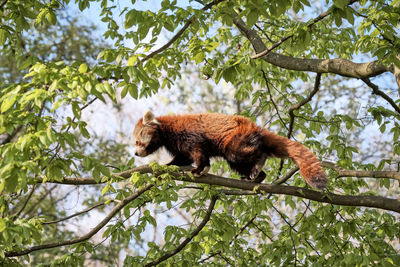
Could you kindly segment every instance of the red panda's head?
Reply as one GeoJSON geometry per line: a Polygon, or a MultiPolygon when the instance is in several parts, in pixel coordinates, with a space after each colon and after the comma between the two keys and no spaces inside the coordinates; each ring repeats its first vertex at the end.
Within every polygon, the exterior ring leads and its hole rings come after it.
{"type": "Polygon", "coordinates": [[[160,146],[159,127],[159,123],[151,112],[147,111],[144,115],[143,118],[139,120],[135,127],[133,135],[134,139],[135,153],[136,156],[144,157],[156,151],[160,146]]]}

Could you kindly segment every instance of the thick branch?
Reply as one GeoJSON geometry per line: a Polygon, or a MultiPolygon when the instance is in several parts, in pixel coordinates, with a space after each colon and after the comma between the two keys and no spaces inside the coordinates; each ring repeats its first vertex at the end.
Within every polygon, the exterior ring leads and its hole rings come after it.
{"type": "Polygon", "coordinates": [[[246,181],[238,180],[216,176],[210,174],[205,176],[199,177],[193,180],[190,177],[186,176],[181,177],[181,180],[197,183],[203,183],[212,185],[216,185],[252,191],[256,189],[260,193],[282,194],[295,196],[312,200],[319,202],[347,206],[357,206],[378,208],[393,211],[400,213],[400,200],[376,196],[359,196],[339,195],[331,193],[320,192],[304,188],[292,186],[284,186],[272,184],[258,184],[246,181]]]}
{"type": "MultiPolygon", "coordinates": [[[[272,52],[269,53],[261,57],[261,58],[271,64],[285,69],[299,71],[307,71],[321,73],[332,73],[347,77],[360,78],[367,78],[376,76],[386,72],[391,71],[388,68],[376,61],[365,63],[355,63],[345,59],[340,58],[336,59],[310,59],[296,58],[272,52]]],[[[239,30],[251,43],[256,53],[261,53],[268,49],[261,38],[258,36],[257,32],[247,27],[243,20],[236,15],[234,15],[233,23],[236,25],[239,30]]]]}
{"type": "MultiPolygon", "coordinates": [[[[259,193],[283,194],[301,197],[319,202],[348,206],[356,206],[371,207],[400,212],[400,200],[393,199],[375,196],[356,196],[340,195],[329,193],[323,193],[299,187],[289,186],[284,186],[273,184],[260,184],[228,178],[212,175],[211,174],[194,179],[192,179],[189,175],[180,173],[171,173],[175,179],[189,182],[210,184],[251,191],[257,186],[259,193]]],[[[66,177],[59,181],[48,181],[54,183],[82,185],[93,184],[97,184],[93,178],[70,178],[66,177]]],[[[365,171],[356,171],[356,173],[347,173],[350,174],[356,174],[355,177],[365,177],[360,174],[369,174],[369,177],[376,177],[396,179],[400,176],[400,172],[378,172],[362,173],[365,171]]],[[[149,166],[146,165],[119,173],[113,175],[116,177],[129,178],[134,172],[145,173],[153,173],[153,169],[149,166]]],[[[192,168],[188,166],[180,168],[182,170],[188,170],[192,168]]],[[[328,163],[324,163],[323,166],[334,168],[328,163]]],[[[158,172],[153,175],[160,175],[164,172],[158,172]]],[[[35,182],[40,182],[40,180],[36,178],[35,182]]],[[[291,176],[294,170],[290,171],[291,176]]]]}
{"type": "Polygon", "coordinates": [[[6,252],[5,255],[6,257],[10,257],[26,255],[34,251],[70,245],[88,240],[107,224],[122,208],[135,199],[148,190],[154,185],[148,184],[130,196],[120,201],[103,220],[90,231],[86,234],[78,238],[72,240],[68,240],[59,242],[45,244],[31,247],[27,249],[20,251],[14,251],[6,252]]]}
{"type": "Polygon", "coordinates": [[[145,265],[146,267],[149,266],[155,266],[180,252],[192,239],[201,231],[210,219],[212,211],[213,211],[217,198],[216,196],[213,196],[205,216],[202,221],[191,234],[191,235],[182,242],[178,247],[171,251],[165,254],[161,257],[156,260],[145,265]]]}

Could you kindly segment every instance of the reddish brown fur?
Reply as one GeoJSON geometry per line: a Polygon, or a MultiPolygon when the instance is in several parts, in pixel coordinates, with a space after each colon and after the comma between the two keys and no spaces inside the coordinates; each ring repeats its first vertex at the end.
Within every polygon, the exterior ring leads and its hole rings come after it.
{"type": "Polygon", "coordinates": [[[299,167],[301,174],[312,187],[321,189],[326,187],[327,178],[314,154],[304,146],[299,143],[273,133],[259,127],[250,120],[241,116],[233,116],[213,113],[172,116],[161,116],[156,118],[150,113],[146,113],[150,120],[145,118],[145,124],[141,118],[136,126],[134,134],[137,150],[141,144],[140,156],[145,156],[152,153],[160,147],[165,147],[174,157],[170,164],[179,166],[188,165],[194,162],[197,167],[191,171],[195,174],[202,174],[203,169],[210,166],[209,158],[217,156],[225,158],[231,167],[239,173],[257,182],[261,182],[265,177],[265,173],[261,171],[267,157],[292,158],[299,167]],[[149,143],[144,145],[139,142],[151,136],[149,143]]]}

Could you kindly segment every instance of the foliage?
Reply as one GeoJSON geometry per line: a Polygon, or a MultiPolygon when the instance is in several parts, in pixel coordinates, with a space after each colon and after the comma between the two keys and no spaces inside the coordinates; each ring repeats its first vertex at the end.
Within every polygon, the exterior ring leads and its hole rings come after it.
{"type": "MultiPolygon", "coordinates": [[[[85,265],[91,261],[111,265],[180,266],[199,265],[214,266],[295,265],[316,266],[371,265],[394,266],[400,261],[399,204],[393,208],[386,208],[399,194],[400,118],[400,74],[398,26],[400,1],[294,1],[264,0],[162,1],[155,8],[146,2],[130,3],[102,0],[20,1],[2,0],[0,4],[0,168],[0,259],[4,264],[85,265]],[[321,158],[331,161],[323,164],[330,178],[329,192],[320,193],[305,189],[305,184],[298,173],[289,175],[284,182],[293,186],[295,193],[266,193],[266,187],[248,189],[247,184],[217,184],[218,176],[200,183],[185,176],[175,167],[153,165],[150,171],[139,166],[130,172],[134,162],[127,150],[128,143],[99,136],[89,126],[95,115],[84,113],[99,102],[112,105],[118,113],[123,107],[123,101],[132,98],[140,101],[167,88],[173,90],[178,84],[185,85],[181,99],[190,99],[190,110],[236,111],[281,134],[303,142],[321,158]],[[73,225],[59,201],[68,202],[71,185],[76,185],[71,191],[83,190],[79,206],[85,214],[97,208],[96,226],[80,231],[79,226],[87,226],[88,215],[73,225]],[[92,26],[81,25],[79,20],[66,14],[65,8],[75,6],[82,12],[100,9],[100,19],[105,25],[102,39],[91,36],[92,26]],[[349,194],[360,201],[344,205],[334,204],[337,199],[345,201],[349,194]],[[378,196],[371,207],[361,201],[366,196],[378,196]],[[226,87],[235,91],[225,94],[226,87]]],[[[267,183],[272,183],[290,173],[293,162],[269,159],[267,183]]],[[[213,166],[214,173],[235,178],[225,163],[218,161],[213,166]]],[[[276,190],[288,190],[292,187],[274,185],[276,190]]]]}

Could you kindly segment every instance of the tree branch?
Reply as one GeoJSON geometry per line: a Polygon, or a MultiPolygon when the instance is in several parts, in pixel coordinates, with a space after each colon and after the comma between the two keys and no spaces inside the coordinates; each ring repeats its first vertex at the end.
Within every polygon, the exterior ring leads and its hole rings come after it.
{"type": "Polygon", "coordinates": [[[264,80],[266,84],[267,90],[270,96],[271,103],[272,103],[281,122],[283,126],[287,128],[285,123],[280,115],[278,107],[273,99],[272,93],[269,84],[267,77],[264,71],[265,70],[261,70],[263,75],[264,80]]]}
{"type": "MultiPolygon", "coordinates": [[[[271,64],[285,69],[299,71],[307,71],[319,73],[332,73],[347,77],[358,78],[367,78],[377,76],[385,72],[391,71],[387,67],[377,61],[373,61],[365,63],[356,63],[342,58],[332,59],[309,59],[297,58],[272,52],[269,53],[261,57],[259,57],[271,64]]],[[[233,13],[233,22],[239,30],[251,43],[256,53],[260,53],[268,49],[267,48],[263,41],[254,30],[248,28],[242,19],[240,19],[236,13],[233,13]]]]}
{"type": "Polygon", "coordinates": [[[394,102],[392,98],[384,93],[385,92],[380,91],[378,86],[374,84],[367,78],[363,78],[362,81],[366,84],[373,90],[373,94],[379,95],[380,96],[386,100],[395,110],[396,112],[400,114],[400,107],[394,102]]]}
{"type": "MultiPolygon", "coordinates": [[[[40,198],[35,202],[37,203],[32,204],[28,210],[29,211],[23,212],[25,213],[21,216],[24,217],[30,214],[51,192],[57,188],[57,185],[55,185],[51,187],[51,188],[44,192],[44,194],[40,196],[40,198]]],[[[17,215],[19,216],[22,214],[17,215]]]]}
{"type": "Polygon", "coordinates": [[[17,218],[21,215],[22,211],[26,208],[27,204],[30,200],[36,188],[36,185],[32,185],[34,186],[32,187],[29,194],[23,204],[21,208],[14,216],[16,218],[17,218]]]}
{"type": "Polygon", "coordinates": [[[285,182],[293,176],[299,169],[299,168],[300,167],[296,166],[294,167],[288,171],[285,175],[278,179],[273,182],[273,184],[278,184],[278,185],[283,183],[285,182]]]}
{"type": "Polygon", "coordinates": [[[84,210],[71,215],[67,216],[66,217],[51,221],[41,223],[44,225],[48,224],[52,224],[67,220],[80,215],[88,212],[92,210],[105,204],[106,201],[102,201],[104,202],[99,203],[84,210]]]}
{"type": "Polygon", "coordinates": [[[150,266],[154,266],[164,261],[180,252],[197,234],[201,231],[210,219],[213,210],[216,202],[218,198],[217,196],[213,196],[211,199],[208,209],[205,216],[202,221],[191,234],[188,238],[187,238],[175,249],[165,254],[161,257],[156,260],[145,265],[143,265],[147,267],[150,266]]]}
{"type": "Polygon", "coordinates": [[[8,144],[7,143],[11,142],[12,139],[23,129],[22,126],[22,125],[18,126],[12,133],[12,134],[5,133],[5,136],[4,141],[3,139],[0,143],[0,145],[8,144]]]}
{"type": "Polygon", "coordinates": [[[294,105],[291,106],[288,112],[288,113],[290,117],[289,128],[287,136],[289,139],[292,134],[294,121],[295,114],[294,116],[294,111],[305,105],[306,103],[310,102],[312,98],[318,91],[320,86],[321,78],[321,73],[317,73],[316,79],[315,81],[314,88],[307,97],[298,103],[294,105]]]}
{"type": "Polygon", "coordinates": [[[5,252],[5,256],[8,257],[23,256],[35,251],[52,248],[70,245],[88,240],[106,225],[122,208],[135,199],[148,190],[154,185],[148,184],[141,189],[137,191],[130,196],[120,201],[103,220],[90,231],[86,234],[78,238],[72,240],[68,240],[59,242],[44,244],[28,248],[21,251],[15,251],[5,252]]]}
{"type": "Polygon", "coordinates": [[[0,9],[1,9],[5,6],[8,1],[9,0],[4,0],[0,5],[0,9]]]}
{"type": "Polygon", "coordinates": [[[295,196],[316,201],[318,202],[327,203],[338,205],[350,206],[371,207],[394,211],[400,213],[400,200],[376,196],[360,196],[340,195],[331,193],[319,192],[304,188],[292,186],[284,186],[272,184],[258,184],[246,181],[232,179],[211,175],[210,174],[205,176],[199,177],[193,180],[189,176],[185,176],[180,179],[188,182],[201,183],[223,186],[251,191],[255,190],[260,193],[282,194],[295,196]]]}
{"type": "Polygon", "coordinates": [[[322,166],[333,169],[339,175],[336,177],[347,177],[368,178],[375,178],[380,179],[378,178],[387,179],[392,179],[400,181],[400,172],[394,171],[374,171],[358,170],[354,170],[344,169],[338,166],[331,162],[329,162],[325,161],[321,163],[322,166]]]}
{"type": "MultiPolygon", "coordinates": [[[[177,180],[221,186],[245,190],[252,191],[257,187],[257,193],[264,193],[291,195],[324,203],[328,203],[338,205],[351,206],[370,207],[400,212],[400,200],[376,196],[359,196],[341,195],[330,193],[319,192],[305,188],[292,186],[284,186],[273,184],[259,184],[248,181],[243,181],[209,174],[204,176],[193,179],[190,175],[179,172],[174,173],[169,173],[177,180]]],[[[129,178],[134,172],[145,173],[152,173],[155,175],[160,175],[167,172],[154,172],[151,166],[144,165],[139,167],[115,174],[112,176],[122,178],[129,178]]],[[[92,178],[73,178],[65,177],[59,181],[47,181],[50,183],[69,184],[80,185],[99,184],[92,178]]],[[[367,174],[371,177],[389,178],[397,180],[400,176],[400,172],[382,172],[384,171],[364,173],[364,171],[358,171],[355,173],[350,173],[362,178],[362,174],[367,174]]],[[[186,171],[192,168],[186,165],[179,170],[186,171]]],[[[40,182],[43,180],[36,178],[32,180],[36,182],[40,182]]],[[[325,162],[322,166],[333,167],[325,162]]]]}
{"type": "MultiPolygon", "coordinates": [[[[241,227],[241,228],[235,236],[230,240],[229,245],[230,246],[239,236],[250,224],[253,224],[254,220],[257,218],[258,214],[255,214],[245,225],[241,227]]],[[[211,254],[205,258],[201,260],[198,261],[198,264],[200,264],[204,262],[217,255],[220,255],[222,252],[222,250],[218,250],[218,251],[211,254]]]]}
{"type": "MultiPolygon", "coordinates": [[[[142,62],[146,61],[151,58],[158,54],[169,47],[170,46],[183,34],[192,23],[196,21],[196,17],[194,15],[189,18],[181,29],[172,37],[170,41],[169,41],[164,45],[158,49],[152,52],[143,58],[141,61],[142,62]]],[[[208,4],[200,10],[205,11],[225,0],[216,0],[208,4]]]]}
{"type": "MultiPolygon", "coordinates": [[[[282,44],[282,43],[291,38],[295,35],[293,34],[292,34],[282,38],[271,46],[263,51],[255,55],[251,56],[252,59],[256,59],[265,56],[273,50],[282,44]]],[[[311,28],[312,26],[326,17],[330,15],[330,12],[327,11],[322,13],[321,14],[312,20],[312,22],[307,25],[307,28],[311,28]]],[[[351,0],[347,6],[352,5],[353,3],[359,1],[357,0],[351,0]]]]}

